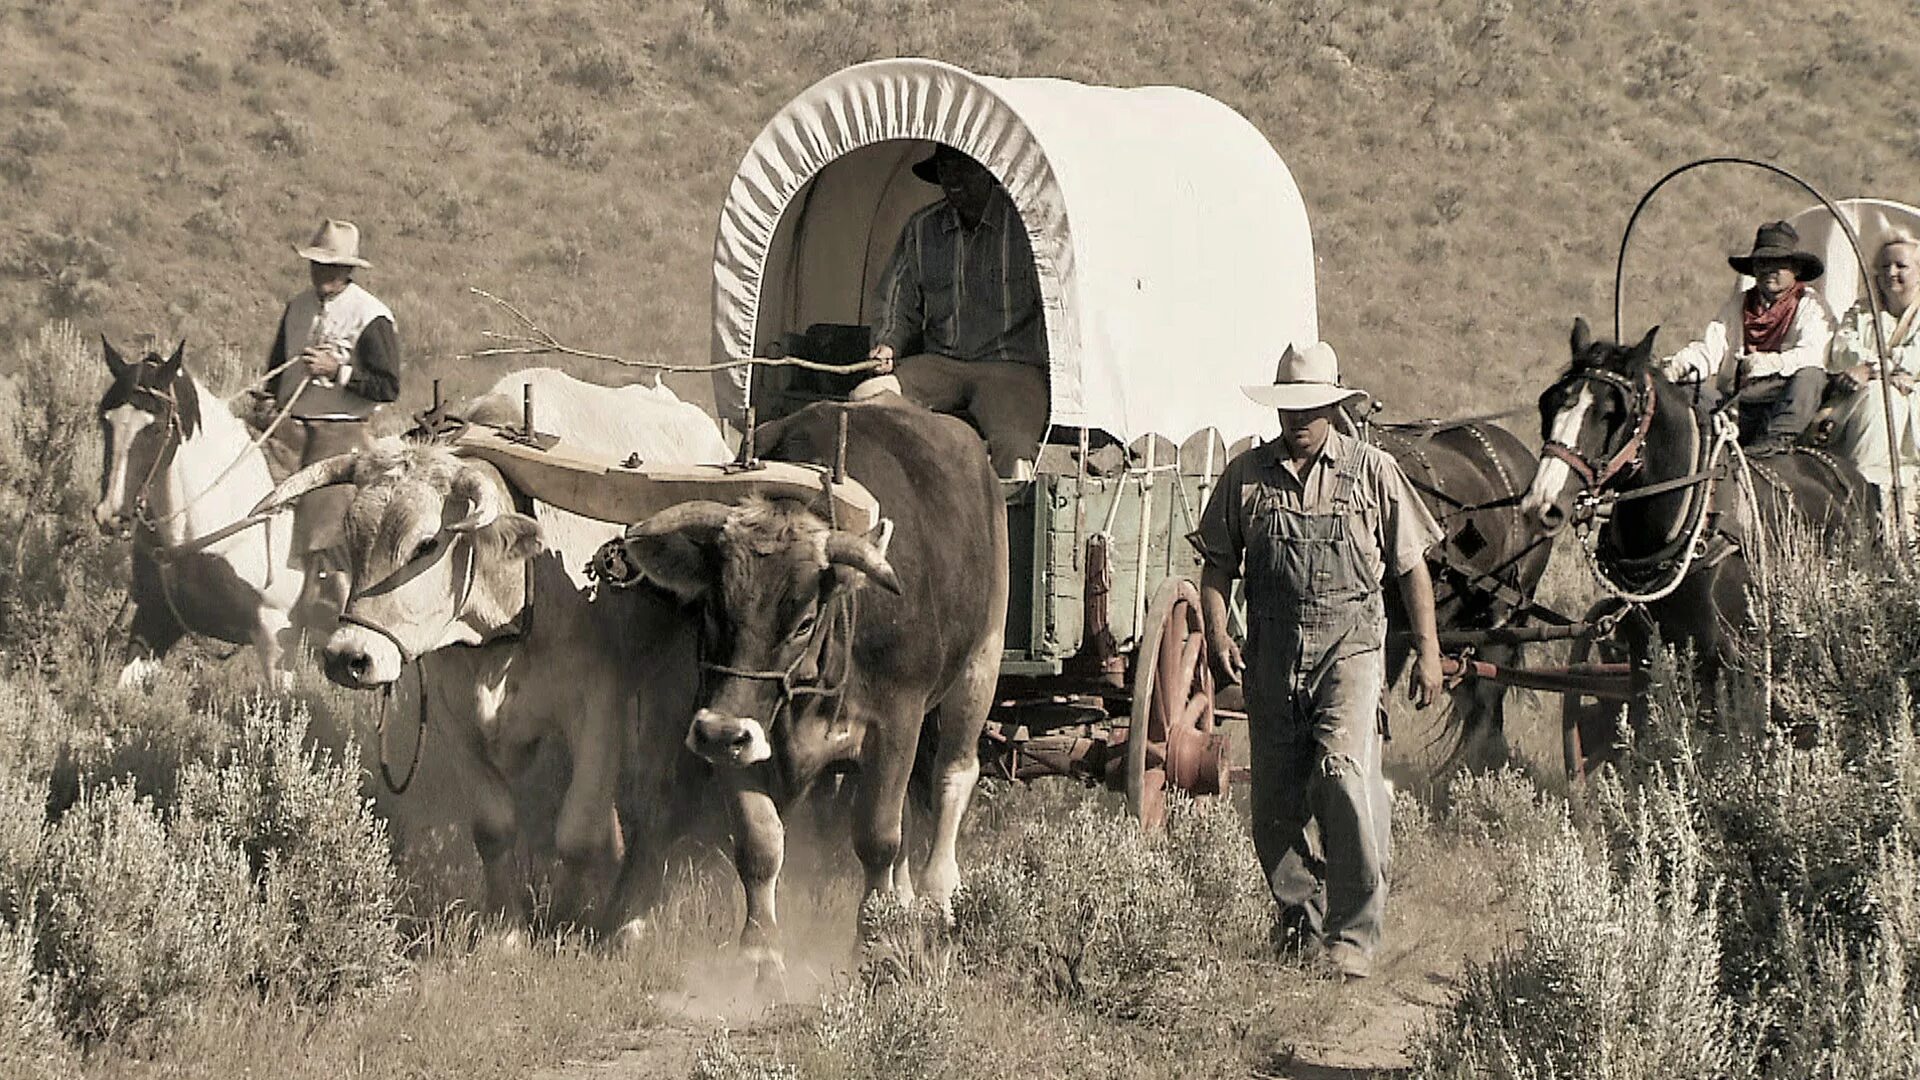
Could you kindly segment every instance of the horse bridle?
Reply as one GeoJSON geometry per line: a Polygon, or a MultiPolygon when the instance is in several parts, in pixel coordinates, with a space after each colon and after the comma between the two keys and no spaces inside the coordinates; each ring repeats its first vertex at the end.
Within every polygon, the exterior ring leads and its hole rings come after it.
{"type": "Polygon", "coordinates": [[[159,524],[150,514],[150,488],[177,452],[185,438],[179,418],[178,403],[172,394],[151,387],[141,386],[138,391],[165,404],[165,413],[162,422],[165,427],[160,448],[156,452],[143,480],[134,493],[130,525],[121,531],[122,540],[130,536],[132,525],[144,526],[158,538],[159,524]]]}
{"type": "Polygon", "coordinates": [[[1643,453],[1654,415],[1654,387],[1651,372],[1642,371],[1638,384],[1623,375],[1603,369],[1594,368],[1569,372],[1557,385],[1581,382],[1603,383],[1620,394],[1623,402],[1635,416],[1631,434],[1615,452],[1603,462],[1590,458],[1577,447],[1549,438],[1543,443],[1542,454],[1560,459],[1581,479],[1584,492],[1595,496],[1617,477],[1637,472],[1644,467],[1643,453]]]}

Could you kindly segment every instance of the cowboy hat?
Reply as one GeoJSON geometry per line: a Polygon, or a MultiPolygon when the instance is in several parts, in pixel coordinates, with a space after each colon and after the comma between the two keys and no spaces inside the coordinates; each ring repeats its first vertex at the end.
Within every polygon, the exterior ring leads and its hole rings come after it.
{"type": "Polygon", "coordinates": [[[1371,397],[1365,391],[1341,385],[1336,354],[1331,346],[1324,342],[1315,342],[1301,350],[1290,343],[1279,360],[1274,383],[1266,386],[1242,386],[1243,393],[1257,404],[1285,411],[1306,411],[1355,400],[1365,403],[1371,397]]]}
{"type": "Polygon", "coordinates": [[[1824,263],[1817,255],[1798,249],[1799,238],[1796,229],[1787,221],[1775,221],[1759,225],[1751,252],[1745,256],[1729,256],[1728,263],[1735,271],[1746,276],[1756,276],[1753,265],[1757,259],[1790,260],[1796,279],[1802,282],[1811,282],[1824,274],[1824,263]]]}
{"type": "Polygon", "coordinates": [[[370,267],[370,263],[359,257],[359,230],[351,221],[329,219],[323,221],[307,246],[294,245],[298,255],[311,262],[329,265],[365,268],[370,267]]]}
{"type": "Polygon", "coordinates": [[[938,164],[944,160],[978,164],[972,157],[953,147],[945,144],[938,144],[932,154],[911,166],[913,174],[924,182],[936,185],[940,183],[938,175],[938,164]]]}

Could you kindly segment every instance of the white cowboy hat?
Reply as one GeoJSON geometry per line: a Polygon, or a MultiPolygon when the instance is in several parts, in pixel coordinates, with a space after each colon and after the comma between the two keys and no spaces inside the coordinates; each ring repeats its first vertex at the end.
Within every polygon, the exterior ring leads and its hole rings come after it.
{"type": "Polygon", "coordinates": [[[1274,384],[1266,386],[1242,386],[1243,393],[1254,403],[1284,411],[1305,411],[1354,400],[1364,403],[1370,398],[1366,391],[1341,385],[1336,354],[1331,346],[1324,342],[1315,342],[1301,350],[1290,343],[1279,360],[1274,384]]]}
{"type": "Polygon", "coordinates": [[[359,257],[359,230],[351,221],[329,219],[323,221],[308,246],[295,246],[295,251],[303,258],[311,262],[330,265],[366,268],[372,266],[369,262],[359,257]]]}

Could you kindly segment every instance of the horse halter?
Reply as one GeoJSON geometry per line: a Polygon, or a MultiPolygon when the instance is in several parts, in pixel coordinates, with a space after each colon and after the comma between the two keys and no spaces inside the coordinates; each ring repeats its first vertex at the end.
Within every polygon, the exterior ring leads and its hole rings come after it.
{"type": "MultiPolygon", "coordinates": [[[[828,602],[831,610],[816,622],[806,645],[783,670],[746,668],[720,664],[701,659],[699,665],[703,681],[709,672],[729,677],[777,684],[781,698],[765,724],[769,731],[784,715],[792,713],[795,698],[803,697],[836,697],[833,720],[837,727],[845,708],[844,687],[851,674],[854,632],[857,625],[857,588],[838,588],[828,602]],[[826,653],[836,629],[843,631],[842,659],[837,677],[831,676],[827,670],[826,653]],[[810,682],[797,682],[793,676],[808,659],[815,660],[817,676],[810,682]]],[[[700,699],[708,699],[703,685],[700,699]]]]}
{"type": "MultiPolygon", "coordinates": [[[[160,447],[156,451],[143,480],[134,492],[129,524],[120,534],[123,539],[130,535],[132,525],[141,525],[157,535],[160,523],[150,515],[150,494],[152,486],[178,451],[185,435],[179,416],[178,402],[171,393],[142,385],[139,391],[165,404],[165,411],[161,421],[165,427],[160,447]]],[[[131,445],[125,451],[131,452],[131,445]]]]}
{"type": "Polygon", "coordinates": [[[1653,401],[1654,389],[1651,373],[1643,371],[1637,385],[1629,378],[1608,370],[1595,368],[1571,372],[1556,385],[1578,382],[1601,382],[1620,394],[1623,401],[1635,415],[1632,433],[1612,456],[1603,462],[1592,459],[1575,447],[1550,438],[1543,443],[1542,453],[1562,460],[1582,481],[1583,491],[1595,496],[1617,477],[1639,471],[1644,465],[1643,453],[1654,415],[1653,401]]]}

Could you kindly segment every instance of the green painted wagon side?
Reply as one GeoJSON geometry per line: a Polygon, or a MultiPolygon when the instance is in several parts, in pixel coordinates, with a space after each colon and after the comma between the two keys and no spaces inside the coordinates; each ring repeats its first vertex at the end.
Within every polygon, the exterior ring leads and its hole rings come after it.
{"type": "MultiPolygon", "coordinates": [[[[1214,478],[1183,468],[1184,476],[1167,470],[1145,482],[1137,475],[1102,477],[1041,473],[1032,484],[1009,484],[1008,515],[1011,580],[1003,674],[1027,677],[1060,675],[1066,662],[1085,646],[1087,591],[1099,588],[1087,580],[1088,542],[1096,533],[1107,535],[1110,573],[1106,596],[1107,626],[1122,651],[1141,637],[1146,609],[1168,576],[1197,581],[1201,564],[1184,537],[1196,527],[1214,478]],[[1145,548],[1141,545],[1143,504],[1147,511],[1145,548]]],[[[1217,458],[1212,469],[1216,476],[1223,461],[1217,458]]]]}

